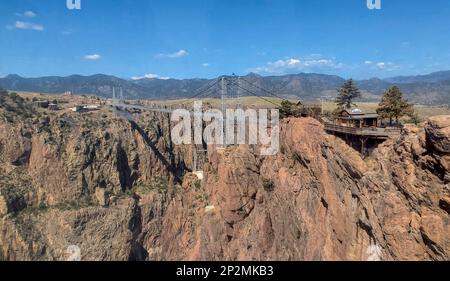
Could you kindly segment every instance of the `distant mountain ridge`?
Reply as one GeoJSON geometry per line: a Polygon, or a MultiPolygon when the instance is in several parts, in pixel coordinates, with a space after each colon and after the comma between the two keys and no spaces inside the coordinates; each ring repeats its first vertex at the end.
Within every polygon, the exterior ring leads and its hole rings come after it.
{"type": "MultiPolygon", "coordinates": [[[[9,75],[0,79],[0,87],[10,90],[50,93],[60,93],[71,91],[76,94],[96,95],[102,97],[112,97],[112,87],[122,88],[124,96],[130,99],[171,99],[188,98],[197,94],[199,89],[206,88],[216,79],[166,79],[146,78],[135,80],[129,80],[102,74],[88,76],[74,75],[65,77],[53,76],[34,78],[25,78],[18,75],[9,75]]],[[[249,91],[241,91],[241,95],[248,95],[255,94],[263,96],[269,95],[262,88],[283,98],[296,98],[304,100],[316,100],[322,97],[332,98],[336,95],[336,91],[346,79],[338,76],[312,73],[303,73],[278,76],[261,76],[253,72],[241,78],[255,85],[247,87],[249,91]]],[[[363,91],[363,99],[369,101],[378,101],[385,90],[393,85],[399,86],[409,100],[415,103],[428,104],[450,104],[450,71],[441,71],[425,75],[413,76],[401,76],[384,79],[375,78],[364,80],[357,80],[356,84],[363,91]]]]}
{"type": "Polygon", "coordinates": [[[425,75],[409,76],[399,76],[386,79],[385,80],[385,81],[393,83],[411,83],[424,82],[435,83],[450,80],[450,71],[438,71],[440,72],[436,72],[429,74],[425,75]]]}

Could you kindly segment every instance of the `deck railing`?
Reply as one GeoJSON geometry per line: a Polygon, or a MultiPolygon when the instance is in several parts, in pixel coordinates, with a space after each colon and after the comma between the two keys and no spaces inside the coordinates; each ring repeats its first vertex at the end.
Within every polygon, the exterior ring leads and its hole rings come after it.
{"type": "Polygon", "coordinates": [[[382,128],[374,127],[358,128],[341,126],[328,123],[325,123],[325,130],[330,131],[343,133],[355,135],[365,136],[386,137],[399,135],[401,133],[401,129],[397,128],[382,128]]]}

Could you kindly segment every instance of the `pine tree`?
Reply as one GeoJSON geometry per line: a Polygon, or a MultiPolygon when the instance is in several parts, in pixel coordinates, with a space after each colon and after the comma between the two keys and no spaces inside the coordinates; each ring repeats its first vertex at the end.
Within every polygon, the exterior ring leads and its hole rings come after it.
{"type": "Polygon", "coordinates": [[[290,117],[294,115],[293,108],[295,105],[295,104],[287,100],[283,100],[279,109],[281,118],[285,118],[290,117]]]}
{"type": "Polygon", "coordinates": [[[377,113],[383,118],[388,118],[391,126],[394,118],[398,124],[399,118],[405,115],[409,115],[410,116],[414,114],[414,108],[412,104],[409,104],[407,100],[403,98],[403,94],[397,86],[393,86],[387,90],[384,94],[377,110],[377,113]]]}
{"type": "Polygon", "coordinates": [[[8,94],[9,93],[5,90],[1,88],[0,89],[0,105],[2,105],[4,103],[5,99],[5,98],[8,94]]]}
{"type": "Polygon", "coordinates": [[[361,97],[361,93],[357,87],[355,85],[352,79],[348,79],[343,85],[339,90],[338,88],[338,95],[335,101],[339,109],[350,109],[354,104],[353,104],[353,100],[361,97]]]}

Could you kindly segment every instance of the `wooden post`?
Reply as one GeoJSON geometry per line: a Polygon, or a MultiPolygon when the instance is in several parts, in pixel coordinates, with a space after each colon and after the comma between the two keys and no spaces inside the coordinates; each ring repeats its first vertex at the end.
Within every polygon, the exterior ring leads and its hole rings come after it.
{"type": "Polygon", "coordinates": [[[364,158],[365,155],[365,145],[368,139],[367,137],[362,137],[361,140],[361,153],[364,158]]]}

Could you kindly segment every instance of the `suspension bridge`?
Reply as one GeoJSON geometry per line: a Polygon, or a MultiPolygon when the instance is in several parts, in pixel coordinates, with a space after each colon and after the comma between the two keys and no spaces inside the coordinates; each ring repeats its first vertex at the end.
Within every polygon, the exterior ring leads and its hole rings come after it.
{"type": "MultiPolygon", "coordinates": [[[[242,102],[242,97],[247,96],[255,97],[272,107],[279,108],[280,102],[284,99],[277,94],[258,85],[241,76],[232,75],[219,77],[195,90],[192,95],[184,100],[193,102],[209,99],[220,100],[219,108],[223,114],[222,119],[225,125],[226,121],[225,113],[227,109],[241,109],[245,110],[245,106],[242,102]]],[[[176,110],[166,105],[160,105],[154,104],[149,106],[138,104],[133,104],[126,100],[123,95],[123,90],[119,87],[119,93],[115,94],[117,89],[113,88],[111,106],[114,113],[120,117],[128,119],[132,124],[137,125],[133,120],[132,112],[136,110],[143,111],[165,113],[171,114],[176,110]]],[[[207,156],[207,146],[203,144],[201,145],[193,145],[193,165],[192,170],[201,180],[203,177],[202,172],[207,156]]],[[[197,113],[207,117],[208,112],[198,112],[194,110],[185,109],[190,112],[191,116],[196,116],[197,113]]],[[[216,118],[216,114],[209,117],[216,118]]],[[[160,157],[163,162],[167,160],[160,157]]]]}

